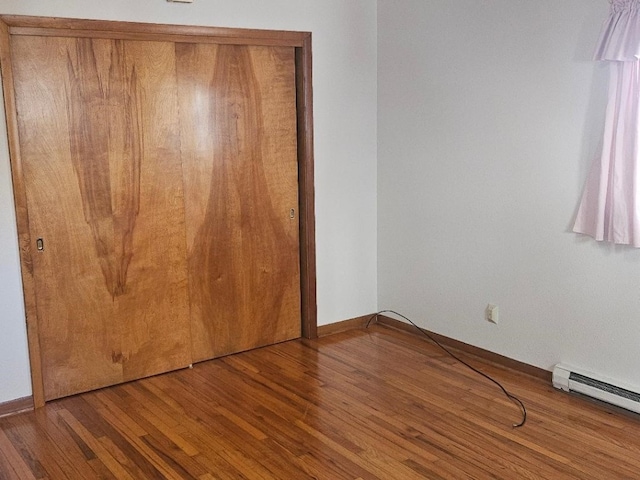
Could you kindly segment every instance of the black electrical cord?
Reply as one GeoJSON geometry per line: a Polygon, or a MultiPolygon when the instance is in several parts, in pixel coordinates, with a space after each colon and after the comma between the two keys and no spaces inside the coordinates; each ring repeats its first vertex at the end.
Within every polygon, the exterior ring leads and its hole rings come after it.
{"type": "Polygon", "coordinates": [[[366,328],[368,328],[372,320],[382,314],[389,313],[400,317],[408,322],[429,339],[449,355],[457,361],[478,374],[492,382],[500,388],[506,397],[520,407],[522,412],[522,420],[518,423],[513,424],[514,429],[521,427],[526,423],[527,415],[527,411],[522,401],[518,398],[506,390],[501,383],[461,359],[444,346],[428,333],[417,325],[409,318],[393,310],[381,310],[370,317],[366,324],[366,328]]]}

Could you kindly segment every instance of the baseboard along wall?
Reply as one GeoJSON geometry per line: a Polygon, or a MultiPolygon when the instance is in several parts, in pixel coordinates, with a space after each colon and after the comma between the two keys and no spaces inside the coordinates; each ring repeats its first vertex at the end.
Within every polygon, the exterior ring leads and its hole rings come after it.
{"type": "Polygon", "coordinates": [[[373,317],[376,314],[370,314],[345,320],[330,324],[326,325],[318,326],[318,337],[322,337],[330,335],[364,327],[369,319],[373,317]]]}
{"type": "Polygon", "coordinates": [[[1,403],[0,404],[0,418],[3,417],[19,413],[26,411],[33,410],[34,407],[33,398],[32,396],[28,396],[1,403]]]}
{"type": "MultiPolygon", "coordinates": [[[[425,329],[420,329],[432,337],[444,346],[482,359],[490,361],[496,364],[546,381],[551,382],[552,378],[552,372],[510,358],[442,335],[431,332],[425,329]]],[[[353,329],[365,327],[368,320],[375,316],[375,313],[335,323],[318,327],[318,336],[324,336],[334,334],[353,329]]],[[[383,315],[378,315],[375,321],[380,325],[390,328],[403,331],[410,334],[423,336],[414,325],[383,315]]]]}

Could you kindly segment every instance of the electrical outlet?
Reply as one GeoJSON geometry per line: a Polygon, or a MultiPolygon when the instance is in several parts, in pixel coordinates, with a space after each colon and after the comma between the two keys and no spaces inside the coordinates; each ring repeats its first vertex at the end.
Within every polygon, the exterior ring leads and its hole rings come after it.
{"type": "Polygon", "coordinates": [[[485,319],[490,322],[496,324],[498,324],[498,320],[499,314],[498,306],[493,304],[488,304],[485,310],[485,319]]]}

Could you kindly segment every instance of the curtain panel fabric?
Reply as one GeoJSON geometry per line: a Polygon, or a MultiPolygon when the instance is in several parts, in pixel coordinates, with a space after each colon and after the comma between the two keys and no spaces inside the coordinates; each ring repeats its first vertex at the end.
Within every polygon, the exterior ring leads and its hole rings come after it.
{"type": "Polygon", "coordinates": [[[640,0],[612,0],[609,16],[605,22],[595,52],[594,60],[610,62],[609,97],[605,123],[602,154],[594,163],[588,177],[574,225],[574,232],[590,235],[596,240],[640,247],[640,52],[640,0]]]}

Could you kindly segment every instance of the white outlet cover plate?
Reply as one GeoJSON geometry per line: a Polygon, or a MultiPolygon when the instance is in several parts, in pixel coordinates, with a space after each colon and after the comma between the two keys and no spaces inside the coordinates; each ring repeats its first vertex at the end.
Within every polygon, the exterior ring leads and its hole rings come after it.
{"type": "Polygon", "coordinates": [[[485,310],[485,319],[490,322],[496,324],[498,324],[498,306],[493,304],[488,304],[485,310]]]}

